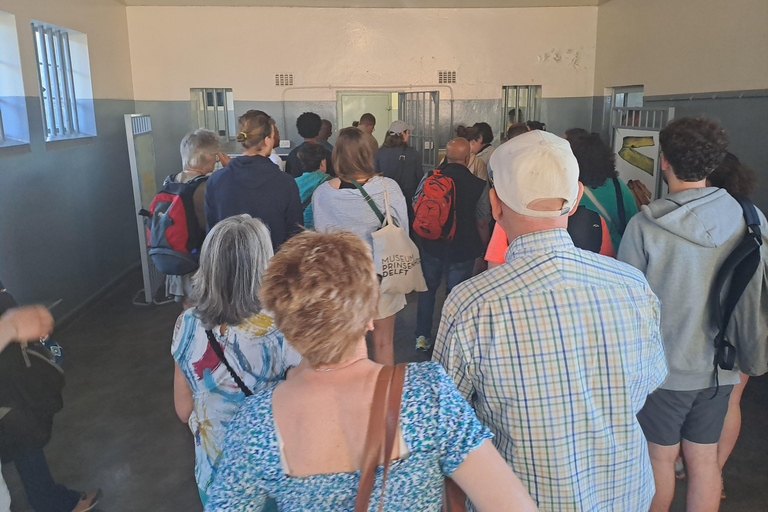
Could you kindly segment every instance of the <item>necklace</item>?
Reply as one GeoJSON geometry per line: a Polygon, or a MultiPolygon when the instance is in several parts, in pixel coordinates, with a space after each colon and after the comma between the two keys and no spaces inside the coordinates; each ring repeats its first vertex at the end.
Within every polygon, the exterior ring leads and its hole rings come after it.
{"type": "Polygon", "coordinates": [[[341,366],[328,368],[314,368],[312,369],[316,372],[328,372],[346,368],[364,359],[367,359],[367,357],[361,357],[341,366]]]}

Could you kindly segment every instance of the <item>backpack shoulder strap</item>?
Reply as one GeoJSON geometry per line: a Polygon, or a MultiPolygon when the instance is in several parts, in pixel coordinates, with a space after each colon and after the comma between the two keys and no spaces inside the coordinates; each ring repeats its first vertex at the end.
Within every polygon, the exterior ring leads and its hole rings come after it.
{"type": "Polygon", "coordinates": [[[253,392],[247,387],[239,376],[235,372],[227,360],[220,345],[214,336],[212,330],[205,330],[210,346],[218,358],[223,363],[241,391],[247,396],[252,396],[253,392]]]}
{"type": "Polygon", "coordinates": [[[370,207],[381,223],[385,222],[384,221],[384,216],[375,204],[373,200],[370,196],[364,189],[355,179],[350,182],[359,190],[370,207]]]}
{"type": "MultiPolygon", "coordinates": [[[[725,333],[734,310],[760,263],[760,254],[759,250],[762,243],[759,217],[756,208],[748,198],[740,196],[734,196],[742,208],[747,230],[745,237],[726,259],[716,275],[712,291],[712,304],[719,330],[714,343],[719,350],[722,345],[730,345],[725,338],[725,333]],[[726,280],[731,276],[731,283],[723,301],[722,293],[726,280]]],[[[732,369],[734,355],[726,361],[716,361],[723,369],[732,369]]]]}
{"type": "Polygon", "coordinates": [[[613,181],[615,189],[617,204],[619,220],[619,224],[618,228],[619,234],[623,236],[625,230],[627,225],[625,206],[623,200],[623,196],[619,180],[617,177],[613,177],[613,181]]]}

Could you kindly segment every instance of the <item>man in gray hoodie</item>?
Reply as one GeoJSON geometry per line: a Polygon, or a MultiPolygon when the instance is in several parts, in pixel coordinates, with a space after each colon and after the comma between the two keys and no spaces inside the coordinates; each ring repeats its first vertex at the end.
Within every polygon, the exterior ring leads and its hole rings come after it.
{"type": "MultiPolygon", "coordinates": [[[[727,371],[718,369],[717,380],[714,371],[714,340],[718,330],[709,301],[715,276],[725,260],[745,236],[746,226],[740,204],[723,189],[707,186],[707,177],[724,159],[728,142],[724,131],[714,122],[701,118],[682,118],[672,122],[660,132],[661,164],[664,178],[669,186],[669,195],[642,208],[641,213],[630,219],[617,257],[643,271],[652,289],[662,302],[661,329],[670,374],[660,388],[649,396],[638,417],[648,442],[656,489],[650,512],[668,512],[674,495],[674,462],[682,444],[688,473],[687,511],[718,511],[720,499],[720,471],[717,459],[717,446],[733,385],[739,382],[738,370],[727,371]]],[[[763,240],[761,264],[746,290],[728,328],[743,340],[747,335],[763,341],[768,335],[768,320],[755,312],[766,306],[768,279],[768,223],[760,212],[763,240]],[[751,318],[738,320],[747,310],[751,318]]]]}

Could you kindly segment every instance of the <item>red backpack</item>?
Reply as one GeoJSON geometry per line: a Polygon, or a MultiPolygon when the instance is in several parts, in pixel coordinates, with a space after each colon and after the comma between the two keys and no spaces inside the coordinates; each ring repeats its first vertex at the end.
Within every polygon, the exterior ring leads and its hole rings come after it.
{"type": "Polygon", "coordinates": [[[208,176],[199,176],[185,183],[178,183],[174,181],[175,174],[166,178],[162,188],[152,201],[149,212],[143,209],[138,214],[144,216],[150,257],[158,270],[167,275],[185,275],[198,269],[199,252],[205,237],[204,227],[200,225],[194,210],[193,196],[198,187],[207,180],[208,176]]]}
{"type": "Polygon", "coordinates": [[[413,230],[423,238],[431,240],[453,240],[456,229],[456,219],[455,200],[456,194],[454,181],[449,177],[443,174],[439,169],[435,169],[424,179],[415,194],[413,230]]]}

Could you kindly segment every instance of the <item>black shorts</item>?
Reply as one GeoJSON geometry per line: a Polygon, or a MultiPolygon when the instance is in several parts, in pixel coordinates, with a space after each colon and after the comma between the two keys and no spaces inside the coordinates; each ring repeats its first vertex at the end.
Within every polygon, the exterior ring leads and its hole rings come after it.
{"type": "Polygon", "coordinates": [[[682,439],[699,444],[713,444],[719,441],[733,385],[720,386],[715,397],[715,388],[691,391],[676,391],[660,389],[649,395],[642,410],[638,413],[637,418],[648,442],[664,446],[677,445],[682,439]]]}

